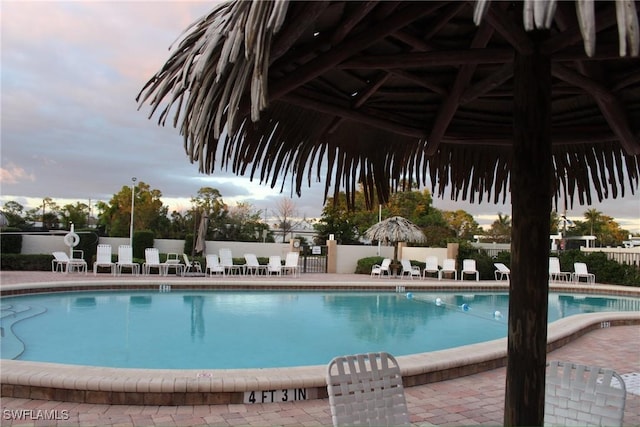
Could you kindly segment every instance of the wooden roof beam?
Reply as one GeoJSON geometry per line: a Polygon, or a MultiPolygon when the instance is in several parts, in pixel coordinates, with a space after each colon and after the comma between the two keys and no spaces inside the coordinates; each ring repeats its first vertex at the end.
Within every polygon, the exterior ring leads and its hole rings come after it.
{"type": "MultiPolygon", "coordinates": [[[[441,105],[434,122],[431,127],[431,131],[427,140],[426,155],[431,156],[435,153],[443,137],[460,104],[460,99],[465,89],[468,85],[477,67],[477,64],[468,64],[460,67],[448,96],[441,105]]],[[[477,31],[471,44],[472,49],[483,48],[486,46],[494,32],[494,28],[487,24],[482,24],[477,31]]]]}
{"type": "Polygon", "coordinates": [[[283,95],[282,100],[309,109],[333,116],[339,116],[345,119],[369,125],[383,130],[401,135],[422,139],[426,138],[426,133],[421,129],[402,124],[386,119],[372,116],[370,111],[362,112],[332,103],[328,103],[316,98],[312,99],[308,97],[308,94],[302,94],[291,93],[283,95]]]}
{"type": "Polygon", "coordinates": [[[605,87],[591,78],[587,77],[558,64],[552,64],[552,74],[557,78],[581,88],[589,93],[593,96],[601,111],[624,150],[629,155],[640,155],[640,142],[638,138],[632,131],[629,125],[625,110],[617,98],[605,87]]]}
{"type": "Polygon", "coordinates": [[[495,48],[487,48],[485,49],[468,49],[414,53],[407,53],[387,55],[372,55],[364,57],[360,57],[344,61],[337,66],[342,69],[412,69],[428,67],[445,66],[457,67],[461,65],[470,64],[502,64],[506,62],[513,62],[513,50],[509,49],[495,48]]]}
{"type": "Polygon", "coordinates": [[[438,2],[428,3],[416,2],[396,11],[385,20],[383,25],[372,27],[370,31],[363,32],[350,39],[346,40],[334,49],[320,55],[316,58],[290,72],[288,76],[273,82],[269,84],[269,94],[270,100],[276,100],[329,70],[336,67],[340,63],[355,54],[364,50],[369,46],[417,19],[440,8],[443,4],[438,2]]]}
{"type": "Polygon", "coordinates": [[[476,84],[467,88],[460,98],[461,105],[464,105],[491,91],[513,77],[513,63],[506,63],[495,72],[476,84]]]}
{"type": "Polygon", "coordinates": [[[327,7],[331,3],[323,1],[306,3],[304,8],[298,8],[295,16],[292,20],[294,24],[284,26],[276,36],[270,54],[270,64],[272,64],[289,50],[293,45],[307,29],[311,25],[312,25],[327,7]]]}

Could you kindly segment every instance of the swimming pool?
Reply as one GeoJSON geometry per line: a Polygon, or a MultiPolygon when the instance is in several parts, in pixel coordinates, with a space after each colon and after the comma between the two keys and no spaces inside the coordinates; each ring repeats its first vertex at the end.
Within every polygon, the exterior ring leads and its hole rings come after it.
{"type": "MultiPolygon", "coordinates": [[[[2,326],[4,332],[2,358],[70,364],[135,368],[210,369],[283,367],[326,364],[335,355],[384,350],[399,356],[434,351],[506,337],[508,297],[507,293],[390,292],[190,291],[158,292],[144,291],[104,292],[75,292],[7,297],[2,299],[2,326]]],[[[549,305],[549,322],[578,313],[637,310],[638,298],[551,293],[549,305]]]]}

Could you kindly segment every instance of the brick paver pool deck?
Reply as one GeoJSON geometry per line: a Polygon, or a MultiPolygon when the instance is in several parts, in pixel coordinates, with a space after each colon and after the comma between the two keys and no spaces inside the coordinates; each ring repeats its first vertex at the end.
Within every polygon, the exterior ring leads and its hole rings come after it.
{"type": "MultiPolygon", "coordinates": [[[[219,426],[314,426],[331,425],[330,409],[327,398],[284,403],[197,405],[165,406],[161,405],[117,405],[78,403],[10,397],[2,397],[0,405],[2,409],[0,425],[22,426],[33,425],[86,426],[184,426],[210,425],[219,426]],[[45,420],[48,416],[59,420],[45,420]]],[[[503,420],[505,368],[499,368],[467,376],[405,388],[412,423],[416,425],[500,425],[503,420]]],[[[619,374],[640,373],[640,326],[636,324],[593,330],[548,354],[548,359],[570,360],[577,363],[592,364],[614,368],[619,374]]],[[[372,279],[364,275],[304,275],[300,278],[262,279],[232,278],[224,279],[225,283],[312,288],[330,284],[347,288],[367,287],[371,285],[404,286],[408,289],[426,288],[430,289],[443,286],[459,287],[459,281],[372,279]]],[[[92,275],[39,272],[21,272],[1,271],[0,276],[0,289],[4,290],[21,283],[46,283],[43,288],[62,282],[84,282],[98,286],[103,283],[137,283],[142,284],[164,282],[177,285],[187,282],[214,283],[223,279],[136,277],[125,276],[114,278],[106,274],[92,275]]],[[[628,390],[624,425],[640,425],[640,399],[639,390],[628,390]]],[[[483,281],[477,284],[467,280],[463,286],[480,287],[500,285],[492,281],[483,281]]],[[[616,292],[620,288],[601,286],[604,292],[616,292]]],[[[579,284],[576,291],[584,289],[579,284]]]]}

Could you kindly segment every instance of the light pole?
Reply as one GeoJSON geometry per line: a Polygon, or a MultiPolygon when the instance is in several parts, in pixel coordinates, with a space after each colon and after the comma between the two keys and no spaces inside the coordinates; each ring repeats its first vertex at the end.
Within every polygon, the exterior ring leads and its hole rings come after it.
{"type": "Polygon", "coordinates": [[[130,230],[130,245],[132,249],[133,247],[133,238],[134,216],[134,207],[135,183],[137,179],[136,177],[132,177],[132,189],[131,194],[132,192],[131,201],[131,209],[130,230]]]}

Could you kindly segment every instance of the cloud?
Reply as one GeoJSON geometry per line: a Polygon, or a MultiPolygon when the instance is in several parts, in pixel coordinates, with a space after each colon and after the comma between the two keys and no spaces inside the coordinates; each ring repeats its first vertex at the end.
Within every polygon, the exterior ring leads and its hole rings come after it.
{"type": "Polygon", "coordinates": [[[17,184],[25,180],[31,181],[35,181],[35,175],[28,173],[22,168],[13,164],[10,164],[5,167],[0,167],[0,181],[3,185],[10,184],[17,184]]]}

